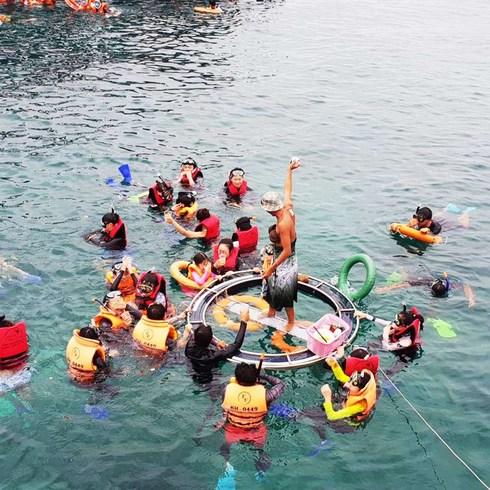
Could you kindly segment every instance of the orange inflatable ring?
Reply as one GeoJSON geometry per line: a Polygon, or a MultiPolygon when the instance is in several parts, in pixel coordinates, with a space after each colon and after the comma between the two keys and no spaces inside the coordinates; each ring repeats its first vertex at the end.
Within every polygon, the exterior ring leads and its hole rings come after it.
{"type": "Polygon", "coordinates": [[[295,346],[291,346],[291,345],[286,343],[284,339],[285,335],[284,333],[276,330],[271,338],[271,342],[273,346],[277,348],[283,352],[288,353],[304,350],[304,347],[295,346]]]}
{"type": "MultiPolygon", "coordinates": [[[[222,298],[213,308],[212,313],[215,320],[221,325],[223,325],[232,330],[238,331],[241,323],[231,321],[225,312],[226,307],[233,302],[243,303],[251,305],[267,313],[269,308],[268,304],[264,299],[249,295],[235,295],[228,298],[222,298]]],[[[256,321],[249,321],[247,324],[247,331],[257,331],[263,327],[256,321]]]]}
{"type": "Polygon", "coordinates": [[[399,223],[392,223],[390,226],[390,230],[394,233],[398,232],[400,234],[414,239],[425,243],[429,243],[436,244],[442,242],[442,237],[432,235],[428,233],[423,233],[420,231],[403,224],[399,223]]]}

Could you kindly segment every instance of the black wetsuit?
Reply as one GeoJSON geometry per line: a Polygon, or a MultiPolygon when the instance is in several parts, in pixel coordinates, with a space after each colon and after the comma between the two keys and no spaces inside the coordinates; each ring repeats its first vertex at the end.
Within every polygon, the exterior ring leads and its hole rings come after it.
{"type": "Polygon", "coordinates": [[[185,354],[191,365],[192,369],[191,375],[196,382],[203,383],[209,383],[213,378],[213,370],[218,367],[221,362],[237,354],[243,343],[246,330],[247,322],[241,321],[239,330],[234,341],[223,349],[219,349],[213,343],[206,347],[201,347],[196,345],[194,339],[190,339],[185,348],[185,354]]]}

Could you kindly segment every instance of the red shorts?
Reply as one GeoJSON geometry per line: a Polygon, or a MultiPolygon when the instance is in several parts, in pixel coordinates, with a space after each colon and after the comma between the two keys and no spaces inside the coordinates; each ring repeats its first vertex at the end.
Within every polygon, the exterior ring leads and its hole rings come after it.
{"type": "Polygon", "coordinates": [[[240,428],[230,424],[227,424],[225,431],[225,435],[226,443],[229,445],[240,442],[250,442],[256,445],[264,445],[267,439],[267,428],[265,424],[261,425],[259,428],[253,429],[248,429],[240,428]]]}

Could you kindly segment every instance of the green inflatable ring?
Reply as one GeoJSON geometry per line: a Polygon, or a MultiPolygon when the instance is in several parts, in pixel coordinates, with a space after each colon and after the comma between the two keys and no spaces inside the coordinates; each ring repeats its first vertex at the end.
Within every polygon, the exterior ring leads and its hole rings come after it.
{"type": "Polygon", "coordinates": [[[374,286],[376,278],[376,272],[373,260],[367,254],[358,254],[346,259],[339,273],[338,288],[353,301],[357,301],[367,296],[374,286]],[[358,263],[362,263],[366,269],[366,277],[363,285],[359,290],[352,293],[348,292],[348,275],[352,267],[358,263]]]}

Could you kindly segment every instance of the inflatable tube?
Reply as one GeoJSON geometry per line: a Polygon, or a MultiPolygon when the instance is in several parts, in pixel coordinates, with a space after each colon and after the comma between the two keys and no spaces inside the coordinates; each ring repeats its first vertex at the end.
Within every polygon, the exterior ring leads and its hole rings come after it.
{"type": "Polygon", "coordinates": [[[216,278],[211,278],[202,285],[201,286],[196,283],[183,274],[182,271],[187,269],[191,262],[187,261],[176,261],[170,265],[170,274],[173,279],[177,281],[181,285],[193,290],[201,290],[208,287],[216,278]]]}
{"type": "MultiPolygon", "coordinates": [[[[253,287],[259,288],[263,282],[260,276],[251,270],[236,271],[230,276],[199,292],[193,299],[189,307],[188,322],[195,328],[200,325],[207,325],[207,311],[216,304],[216,299],[228,292],[235,294],[253,287]]],[[[301,291],[320,300],[334,310],[335,314],[352,325],[352,329],[349,338],[345,340],[344,345],[350,345],[355,338],[359,329],[359,319],[354,317],[355,307],[352,301],[337,288],[325,281],[310,276],[298,282],[298,286],[301,291]]],[[[262,369],[281,370],[289,370],[311,366],[324,361],[324,358],[313,353],[305,346],[298,351],[283,353],[265,353],[262,369]]],[[[251,364],[256,364],[260,361],[263,354],[263,348],[257,351],[248,351],[242,350],[229,360],[234,363],[245,362],[251,364]]],[[[264,318],[259,321],[272,328],[281,329],[281,319],[277,318],[264,318]]],[[[306,334],[306,329],[294,327],[289,333],[301,338],[298,334],[306,334]]],[[[251,308],[251,316],[254,312],[255,308],[251,308]]],[[[286,324],[286,320],[282,318],[282,323],[286,324]]],[[[230,309],[235,310],[232,304],[230,309]]]]}
{"type": "MultiPolygon", "coordinates": [[[[232,322],[225,313],[225,310],[228,305],[234,302],[252,305],[266,313],[269,308],[269,304],[262,298],[255,297],[250,295],[236,295],[228,298],[222,298],[214,307],[212,311],[213,316],[218,323],[225,326],[231,330],[238,331],[240,326],[240,322],[232,322]]],[[[247,331],[256,331],[262,328],[260,324],[254,321],[247,321],[247,331]]]]}
{"type": "Polygon", "coordinates": [[[342,266],[339,275],[338,288],[353,301],[357,301],[367,296],[375,284],[376,274],[374,263],[368,255],[364,254],[357,254],[347,259],[342,266]],[[352,267],[359,262],[364,265],[366,269],[366,276],[364,284],[359,290],[352,293],[348,292],[347,283],[348,285],[348,275],[352,267]]]}
{"type": "Polygon", "coordinates": [[[391,223],[390,228],[391,232],[400,234],[419,241],[426,243],[436,244],[442,242],[442,236],[435,236],[428,233],[423,233],[420,231],[403,224],[399,223],[391,223]]]}
{"type": "Polygon", "coordinates": [[[209,14],[221,14],[222,12],[221,8],[219,7],[213,8],[215,9],[208,7],[194,7],[194,12],[198,13],[209,14]]]}

